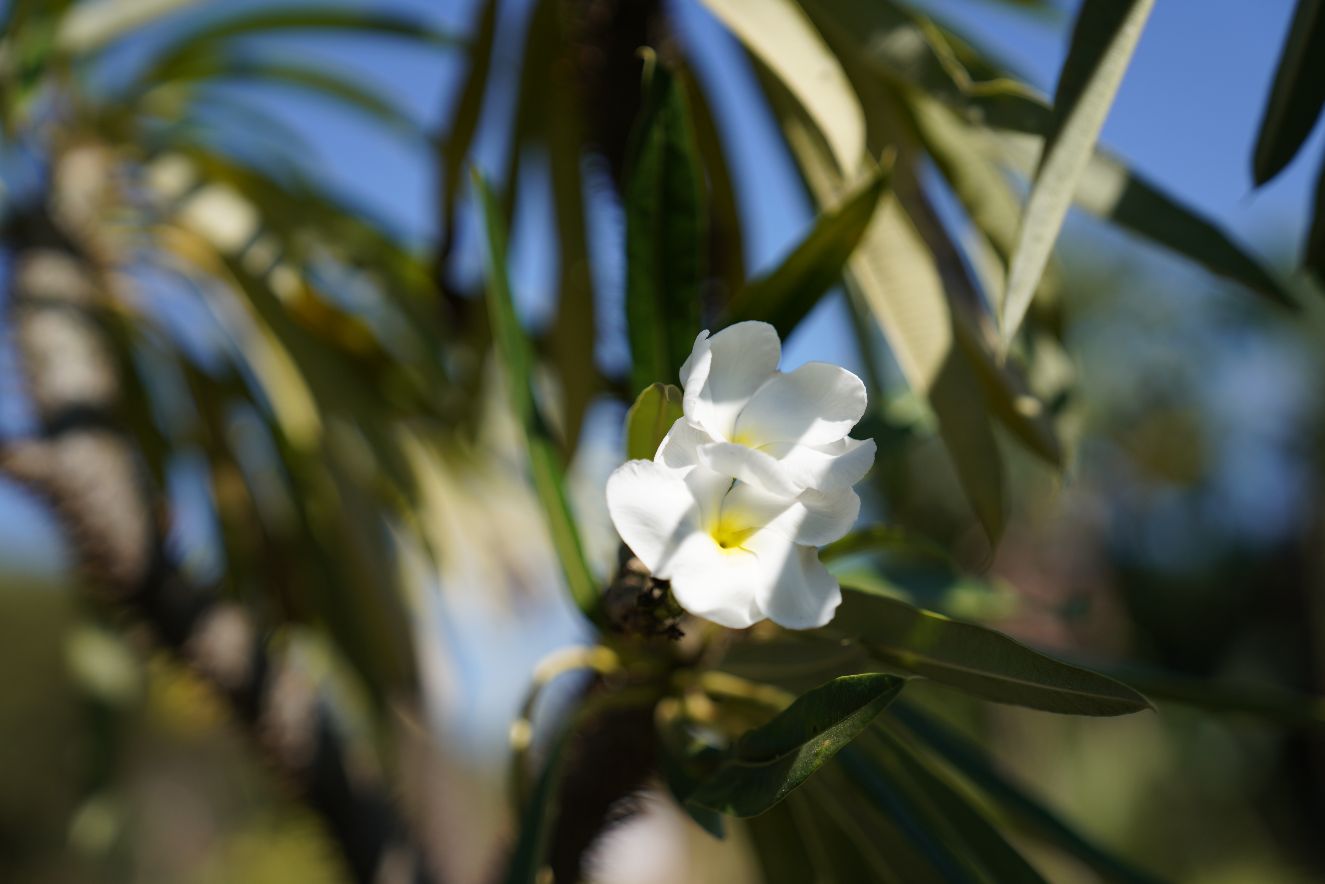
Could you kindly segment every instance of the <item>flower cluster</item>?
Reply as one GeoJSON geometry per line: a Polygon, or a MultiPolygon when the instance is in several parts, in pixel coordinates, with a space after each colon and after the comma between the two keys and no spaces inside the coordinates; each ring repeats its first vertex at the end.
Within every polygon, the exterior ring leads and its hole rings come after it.
{"type": "Polygon", "coordinates": [[[811,628],[827,624],[841,600],[840,586],[818,560],[818,547],[842,537],[855,523],[861,502],[851,487],[872,467],[875,442],[847,437],[866,409],[866,390],[858,377],[840,366],[812,362],[786,374],[778,370],[782,347],[774,327],[762,322],[741,322],[713,335],[702,331],[681,371],[684,411],[663,440],[653,460],[632,460],[619,467],[608,480],[607,499],[611,517],[624,542],[655,576],[669,581],[677,602],[689,612],[727,627],[743,628],[767,618],[787,628],[811,628]]]}

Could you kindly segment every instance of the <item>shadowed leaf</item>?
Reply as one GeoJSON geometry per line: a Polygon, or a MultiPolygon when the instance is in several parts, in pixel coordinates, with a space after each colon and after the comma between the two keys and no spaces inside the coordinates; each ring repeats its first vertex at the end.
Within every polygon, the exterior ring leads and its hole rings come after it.
{"type": "Polygon", "coordinates": [[[777,804],[866,728],[875,717],[899,694],[905,682],[902,678],[874,673],[839,677],[801,696],[768,723],[746,733],[734,747],[730,758],[688,798],[691,802],[741,817],[756,816],[777,804]]]}
{"type": "Polygon", "coordinates": [[[1015,336],[1044,270],[1080,180],[1092,156],[1098,136],[1155,0],[1086,0],[1078,13],[1068,54],[1059,77],[1053,113],[1022,220],[1017,247],[1010,261],[1001,323],[1004,346],[1015,336]]]}
{"type": "Polygon", "coordinates": [[[683,412],[681,390],[673,385],[654,383],[645,388],[627,412],[625,424],[627,458],[652,460],[663,438],[683,412]]]}
{"type": "Polygon", "coordinates": [[[656,64],[649,65],[644,106],[632,138],[625,194],[627,272],[626,306],[633,365],[633,388],[639,391],[651,383],[676,380],[701,325],[700,298],[706,240],[702,184],[703,174],[692,131],[685,96],[678,81],[656,64]]]}
{"type": "Polygon", "coordinates": [[[1253,158],[1253,180],[1258,187],[1274,178],[1294,157],[1313,129],[1325,103],[1325,0],[1299,0],[1287,34],[1259,130],[1253,158]]]}
{"type": "Polygon", "coordinates": [[[544,511],[550,534],[572,597],[584,613],[595,610],[599,596],[597,585],[585,559],[579,534],[569,503],[554,441],[535,401],[532,382],[534,359],[528,340],[515,312],[506,269],[506,235],[493,194],[485,181],[475,172],[472,181],[479,199],[487,243],[487,303],[498,356],[501,360],[515,415],[524,430],[534,486],[544,511]]]}
{"type": "Polygon", "coordinates": [[[1054,660],[993,630],[957,621],[881,595],[848,589],[833,623],[822,631],[826,634],[857,640],[879,661],[959,689],[983,699],[1065,714],[1106,716],[1128,714],[1152,707],[1142,695],[1112,678],[1054,660]]]}

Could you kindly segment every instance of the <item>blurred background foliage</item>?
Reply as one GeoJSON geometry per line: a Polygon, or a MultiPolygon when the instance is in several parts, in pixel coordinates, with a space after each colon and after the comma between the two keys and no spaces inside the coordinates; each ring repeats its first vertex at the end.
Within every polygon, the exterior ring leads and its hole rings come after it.
{"type": "MultiPolygon", "coordinates": [[[[1065,718],[985,703],[918,682],[886,732],[927,751],[1049,880],[1160,880],[1305,882],[1324,874],[1325,563],[1320,222],[1283,221],[1256,240],[1270,263],[1168,187],[1094,144],[1072,107],[1113,98],[1090,74],[1102,34],[1150,4],[986,3],[489,0],[453,4],[9,0],[0,55],[6,340],[0,361],[6,485],[0,628],[0,879],[19,881],[366,881],[365,863],[390,880],[488,880],[518,833],[504,791],[508,730],[536,660],[590,633],[570,598],[612,576],[618,554],[600,488],[624,451],[620,419],[643,386],[672,376],[698,328],[762,317],[789,335],[789,358],[840,361],[867,378],[873,405],[861,430],[881,447],[865,504],[884,541],[834,564],[843,582],[877,588],[1129,680],[1161,710],[1118,719],[1065,718]],[[497,358],[504,333],[484,302],[484,236],[468,172],[475,165],[494,183],[498,221],[510,228],[514,307],[532,348],[531,412],[513,416],[497,358]],[[1066,64],[1053,102],[994,45],[1031,27],[1050,34],[1066,64]],[[562,471],[584,554],[578,576],[543,521],[539,471],[562,471]],[[1053,202],[1074,196],[1078,207],[1042,277],[1025,241],[1058,234],[1053,202]],[[1082,835],[1064,836],[1020,801],[1032,794],[1082,835]],[[1041,155],[1046,140],[1076,173],[1056,186],[1041,155]],[[391,173],[404,155],[428,171],[416,179],[391,173]],[[961,766],[968,740],[994,767],[961,766]],[[767,215],[793,218],[772,247],[767,215]],[[526,448],[541,445],[553,466],[527,465],[526,448]],[[338,174],[326,159],[337,143],[350,160],[338,174]],[[844,273],[793,273],[834,260],[844,273]],[[391,851],[422,843],[423,860],[391,851]]],[[[806,856],[858,856],[862,821],[886,824],[842,799],[866,779],[847,757],[754,826],[713,842],[655,790],[593,855],[595,880],[758,880],[753,844],[768,880],[860,880],[860,866],[800,867],[806,856]]],[[[1306,142],[1320,108],[1325,11],[1302,0],[1274,5],[1276,51],[1262,72],[1264,117],[1228,166],[1270,181],[1306,142]]]]}

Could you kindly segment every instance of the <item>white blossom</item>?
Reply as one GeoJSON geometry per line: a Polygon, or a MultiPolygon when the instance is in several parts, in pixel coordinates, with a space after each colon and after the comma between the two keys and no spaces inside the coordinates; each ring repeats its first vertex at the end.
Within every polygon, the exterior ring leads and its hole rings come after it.
{"type": "Polygon", "coordinates": [[[655,577],[668,580],[677,603],[691,613],[731,628],[743,628],[767,618],[787,628],[814,628],[828,623],[841,600],[840,586],[818,560],[818,547],[842,537],[855,523],[861,502],[851,487],[872,465],[875,443],[846,437],[865,409],[865,388],[858,378],[840,367],[815,362],[789,373],[779,373],[780,343],[774,329],[763,322],[739,323],[711,337],[702,332],[682,370],[685,415],[674,423],[652,461],[632,460],[617,469],[607,483],[608,510],[622,539],[655,577]]]}
{"type": "Polygon", "coordinates": [[[777,370],[782,348],[775,329],[767,323],[751,321],[733,325],[711,337],[702,331],[681,370],[684,418],[707,433],[710,439],[696,448],[699,459],[712,469],[762,487],[775,494],[793,496],[809,488],[828,493],[849,488],[862,478],[874,461],[874,441],[850,439],[847,434],[865,413],[867,391],[859,378],[842,367],[820,362],[810,362],[787,374],[777,370]]]}
{"type": "Polygon", "coordinates": [[[793,498],[775,495],[755,485],[733,479],[698,462],[694,448],[709,438],[682,418],[673,426],[653,461],[631,460],[611,474],[606,488],[609,511],[621,538],[657,578],[669,580],[676,601],[689,612],[731,628],[745,628],[767,617],[788,628],[812,628],[828,623],[841,598],[839,585],[818,560],[817,547],[843,536],[855,522],[860,500],[849,488],[831,495],[811,490],[793,498]]]}

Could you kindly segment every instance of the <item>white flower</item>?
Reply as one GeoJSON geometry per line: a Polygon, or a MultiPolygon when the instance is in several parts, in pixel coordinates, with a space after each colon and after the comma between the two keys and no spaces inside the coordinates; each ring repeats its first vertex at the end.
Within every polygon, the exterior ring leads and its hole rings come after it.
{"type": "Polygon", "coordinates": [[[745,628],[767,617],[784,627],[800,629],[822,626],[830,620],[842,597],[838,583],[819,562],[816,547],[840,538],[855,522],[861,501],[849,488],[829,494],[810,489],[793,498],[774,494],[757,485],[735,480],[700,463],[696,449],[712,442],[708,434],[680,418],[665,438],[653,461],[632,460],[618,468],[607,481],[608,509],[621,537],[656,578],[669,580],[676,601],[691,613],[731,628],[745,628]]]}
{"type": "Polygon", "coordinates": [[[794,497],[808,488],[829,493],[849,488],[862,478],[874,461],[874,440],[855,440],[846,436],[866,409],[866,390],[860,379],[842,367],[815,361],[786,374],[777,370],[782,349],[775,329],[767,323],[750,321],[734,324],[710,338],[707,330],[698,336],[691,354],[681,369],[684,418],[712,437],[696,447],[699,461],[712,469],[783,496],[794,497]]]}

